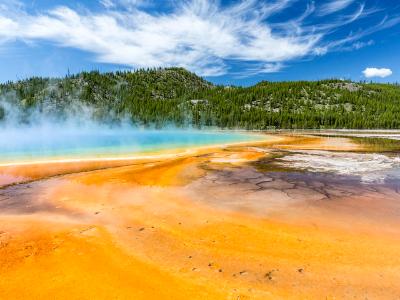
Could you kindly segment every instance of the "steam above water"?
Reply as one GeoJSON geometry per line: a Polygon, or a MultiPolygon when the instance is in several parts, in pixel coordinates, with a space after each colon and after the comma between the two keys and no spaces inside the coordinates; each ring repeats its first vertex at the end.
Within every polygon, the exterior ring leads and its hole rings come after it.
{"type": "Polygon", "coordinates": [[[350,153],[323,151],[297,151],[280,159],[281,164],[287,167],[306,170],[313,172],[329,172],[340,175],[346,175],[359,176],[362,182],[381,182],[390,177],[400,178],[400,156],[389,156],[381,154],[372,154],[350,153]]]}
{"type": "Polygon", "coordinates": [[[0,163],[33,160],[67,158],[76,158],[130,155],[141,152],[217,144],[248,141],[260,139],[260,136],[229,132],[168,129],[163,130],[147,129],[140,129],[128,126],[117,127],[95,126],[88,126],[84,127],[72,126],[67,127],[63,124],[52,125],[48,124],[47,126],[19,128],[0,129],[0,163]]]}
{"type": "Polygon", "coordinates": [[[143,129],[123,118],[117,122],[95,121],[95,111],[87,107],[80,105],[70,107],[68,111],[60,115],[35,109],[27,112],[7,101],[0,101],[1,106],[5,115],[0,123],[0,164],[36,160],[104,157],[125,156],[150,151],[227,143],[259,140],[260,136],[235,132],[209,131],[202,131],[190,129],[183,130],[169,127],[162,130],[158,129],[143,129]]]}

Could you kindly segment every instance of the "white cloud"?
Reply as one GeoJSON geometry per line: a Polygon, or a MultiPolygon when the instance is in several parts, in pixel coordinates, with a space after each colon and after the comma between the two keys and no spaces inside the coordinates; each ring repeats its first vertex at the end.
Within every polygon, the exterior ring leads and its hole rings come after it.
{"type": "Polygon", "coordinates": [[[115,3],[111,0],[100,0],[100,3],[106,8],[111,8],[115,7],[115,3]]]}
{"type": "Polygon", "coordinates": [[[6,24],[0,32],[0,36],[29,41],[48,40],[62,46],[76,48],[94,53],[98,61],[139,67],[158,66],[184,66],[203,75],[220,75],[227,71],[226,60],[260,61],[266,63],[273,63],[290,60],[307,55],[318,41],[320,36],[315,34],[285,36],[272,33],[270,26],[253,16],[255,1],[248,1],[223,9],[214,2],[203,0],[195,0],[190,2],[183,2],[172,13],[153,15],[137,9],[128,13],[115,11],[98,14],[81,14],[67,7],[60,7],[39,15],[31,15],[24,13],[12,20],[0,15],[0,23],[6,24]]]}
{"type": "Polygon", "coordinates": [[[268,63],[264,65],[264,66],[260,71],[260,72],[265,73],[273,73],[278,72],[284,67],[282,63],[268,63]]]}
{"type": "Polygon", "coordinates": [[[350,46],[350,49],[354,49],[358,50],[368,46],[374,45],[374,41],[372,40],[370,40],[366,42],[359,41],[355,43],[350,46]]]}
{"type": "Polygon", "coordinates": [[[122,8],[126,8],[126,9],[130,10],[134,9],[138,7],[147,6],[152,4],[152,0],[114,0],[115,2],[115,6],[118,6],[122,8]]]}
{"type": "Polygon", "coordinates": [[[319,15],[321,16],[325,16],[342,10],[346,8],[351,5],[354,1],[355,0],[333,0],[321,6],[319,11],[319,15]]]}
{"type": "MultiPolygon", "coordinates": [[[[100,0],[106,10],[99,12],[91,12],[87,10],[76,10],[63,6],[35,14],[20,8],[11,14],[6,10],[0,8],[0,42],[18,40],[30,43],[45,41],[51,42],[59,46],[79,49],[94,54],[97,61],[135,67],[182,66],[205,76],[219,75],[227,73],[232,62],[250,66],[242,72],[278,72],[286,62],[312,55],[321,55],[348,42],[357,42],[354,36],[345,38],[337,42],[325,41],[326,37],[344,24],[352,23],[364,14],[364,5],[360,6],[353,14],[339,18],[336,22],[327,24],[310,24],[305,20],[315,13],[315,5],[309,5],[299,16],[281,23],[269,22],[270,17],[285,10],[293,4],[294,0],[278,0],[271,2],[244,0],[227,7],[214,0],[197,0],[175,1],[168,12],[150,12],[141,6],[152,1],[136,0],[100,0]],[[126,9],[116,9],[125,4],[126,9]]],[[[397,24],[400,20],[388,19],[380,27],[397,24]]]]}
{"type": "Polygon", "coordinates": [[[363,72],[363,73],[366,78],[379,77],[384,78],[389,76],[393,73],[391,69],[385,68],[366,68],[363,72]]]}

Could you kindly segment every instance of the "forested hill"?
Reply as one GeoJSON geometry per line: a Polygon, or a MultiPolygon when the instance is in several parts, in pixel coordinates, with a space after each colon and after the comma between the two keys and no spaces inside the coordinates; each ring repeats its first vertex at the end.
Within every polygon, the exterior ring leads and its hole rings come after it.
{"type": "Polygon", "coordinates": [[[260,129],[285,128],[400,128],[400,89],[399,85],[355,83],[349,81],[331,80],[308,82],[304,81],[294,82],[263,82],[251,87],[216,86],[181,68],[141,70],[133,72],[118,72],[112,73],[84,72],[63,78],[34,78],[0,85],[0,119],[3,123],[12,118],[19,122],[30,122],[32,113],[63,118],[72,113],[77,113],[77,109],[90,112],[90,117],[99,121],[116,122],[127,118],[139,125],[160,126],[168,125],[201,127],[206,126],[214,126],[222,128],[260,129]],[[16,107],[19,114],[12,114],[16,107]]]}

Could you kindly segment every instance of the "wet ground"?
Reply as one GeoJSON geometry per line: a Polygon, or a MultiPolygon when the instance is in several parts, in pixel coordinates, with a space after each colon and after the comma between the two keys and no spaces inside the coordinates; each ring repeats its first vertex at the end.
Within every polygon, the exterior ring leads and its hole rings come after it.
{"type": "Polygon", "coordinates": [[[71,174],[71,166],[63,167],[57,176],[40,176],[22,168],[16,173],[30,182],[0,188],[0,298],[33,298],[106,299],[112,298],[135,299],[331,299],[396,299],[400,294],[400,202],[397,153],[394,148],[388,153],[373,153],[348,139],[292,136],[282,136],[263,145],[236,146],[207,149],[184,156],[144,161],[130,165],[111,165],[91,171],[86,164],[80,172],[71,174]]]}

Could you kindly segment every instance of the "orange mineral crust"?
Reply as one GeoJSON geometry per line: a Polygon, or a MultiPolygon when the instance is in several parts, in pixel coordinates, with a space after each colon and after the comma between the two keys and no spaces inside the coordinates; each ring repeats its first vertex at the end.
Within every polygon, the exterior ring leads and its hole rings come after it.
{"type": "MultiPolygon", "coordinates": [[[[185,156],[151,160],[135,164],[60,176],[7,187],[0,189],[0,299],[275,299],[396,299],[400,293],[400,235],[398,215],[399,207],[395,192],[384,189],[358,192],[359,186],[354,187],[355,193],[344,193],[344,188],[332,184],[323,191],[313,183],[293,186],[285,177],[270,177],[253,167],[253,163],[270,156],[271,144],[262,146],[258,144],[205,149],[185,156]],[[337,195],[339,188],[347,198],[323,200],[322,193],[337,195]],[[262,190],[254,189],[254,185],[263,186],[262,190]]],[[[331,144],[318,137],[323,145],[331,144]]],[[[308,137],[302,137],[305,144],[308,137]]],[[[333,147],[340,148],[340,142],[333,147]]]]}

